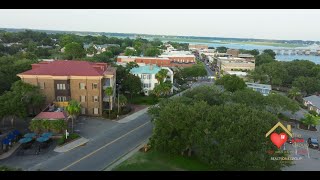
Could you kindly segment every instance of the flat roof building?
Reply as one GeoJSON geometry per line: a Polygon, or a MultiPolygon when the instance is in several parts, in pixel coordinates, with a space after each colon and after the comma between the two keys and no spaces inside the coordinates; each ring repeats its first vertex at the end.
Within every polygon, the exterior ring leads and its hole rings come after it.
{"type": "Polygon", "coordinates": [[[255,91],[259,92],[265,96],[267,96],[270,92],[272,89],[271,85],[266,84],[262,84],[254,83],[246,82],[247,87],[253,89],[255,91]]]}

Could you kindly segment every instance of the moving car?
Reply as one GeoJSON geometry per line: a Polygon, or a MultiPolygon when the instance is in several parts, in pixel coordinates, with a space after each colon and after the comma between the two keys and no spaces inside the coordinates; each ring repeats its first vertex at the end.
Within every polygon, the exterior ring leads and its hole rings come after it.
{"type": "Polygon", "coordinates": [[[314,138],[310,138],[312,137],[308,138],[307,143],[308,141],[309,148],[311,148],[318,149],[319,147],[318,139],[314,138]]]}

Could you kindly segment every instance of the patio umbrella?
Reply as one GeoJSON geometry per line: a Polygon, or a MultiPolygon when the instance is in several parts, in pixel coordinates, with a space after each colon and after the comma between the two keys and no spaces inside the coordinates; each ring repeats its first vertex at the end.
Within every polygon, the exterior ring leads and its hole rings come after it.
{"type": "Polygon", "coordinates": [[[10,133],[9,135],[8,133],[7,139],[12,140],[15,138],[15,135],[10,133]]]}
{"type": "Polygon", "coordinates": [[[10,140],[6,138],[2,140],[2,144],[8,145],[10,142],[10,140]]]}
{"type": "Polygon", "coordinates": [[[33,139],[31,138],[26,137],[28,138],[23,138],[18,141],[21,143],[27,143],[31,141],[33,139]]]}
{"type": "Polygon", "coordinates": [[[48,138],[52,136],[54,134],[50,132],[46,132],[48,133],[44,133],[40,136],[44,137],[48,137],[48,138]]]}
{"type": "Polygon", "coordinates": [[[15,135],[17,135],[22,134],[17,130],[15,130],[11,132],[15,135]]]}
{"type": "Polygon", "coordinates": [[[32,138],[37,134],[33,133],[28,133],[24,135],[24,137],[28,138],[32,138]]]}
{"type": "Polygon", "coordinates": [[[50,137],[41,137],[37,138],[37,141],[40,142],[44,142],[50,139],[48,138],[50,137]]]}

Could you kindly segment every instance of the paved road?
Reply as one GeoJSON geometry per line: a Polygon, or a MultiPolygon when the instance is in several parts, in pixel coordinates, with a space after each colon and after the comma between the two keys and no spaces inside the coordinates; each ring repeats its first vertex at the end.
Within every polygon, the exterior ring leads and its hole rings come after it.
{"type": "Polygon", "coordinates": [[[214,76],[214,72],[206,65],[205,64],[205,68],[207,72],[208,76],[214,76]]]}
{"type": "MultiPolygon", "coordinates": [[[[34,171],[38,170],[55,171],[61,170],[66,171],[97,171],[105,169],[109,165],[125,154],[126,154],[146,140],[151,136],[153,127],[148,114],[144,113],[130,121],[125,123],[119,123],[111,121],[105,122],[98,120],[91,123],[90,119],[82,118],[80,122],[76,123],[75,130],[79,130],[82,134],[82,135],[90,140],[85,146],[79,147],[68,152],[64,153],[49,152],[39,155],[35,158],[34,156],[13,156],[5,160],[1,160],[0,164],[21,168],[24,170],[34,171]]],[[[210,84],[213,82],[197,82],[192,85],[192,88],[206,84],[210,84]]]]}
{"type": "Polygon", "coordinates": [[[123,155],[127,153],[138,145],[139,145],[144,141],[149,138],[152,132],[152,125],[150,121],[150,117],[146,114],[142,114],[134,120],[127,123],[122,124],[118,124],[114,127],[108,130],[101,133],[99,137],[93,139],[87,143],[87,145],[80,147],[68,152],[59,154],[41,163],[29,168],[28,170],[35,170],[58,171],[98,171],[102,170],[123,155]]]}

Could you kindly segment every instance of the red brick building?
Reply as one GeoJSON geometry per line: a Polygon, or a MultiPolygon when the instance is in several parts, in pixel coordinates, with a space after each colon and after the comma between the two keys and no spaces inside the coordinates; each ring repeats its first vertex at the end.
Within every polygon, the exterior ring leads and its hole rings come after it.
{"type": "Polygon", "coordinates": [[[178,56],[168,55],[162,55],[158,57],[146,57],[126,56],[118,56],[117,58],[117,62],[122,63],[126,63],[133,62],[145,64],[155,64],[161,67],[184,67],[193,66],[191,65],[195,64],[195,59],[194,55],[182,55],[178,56]]]}

